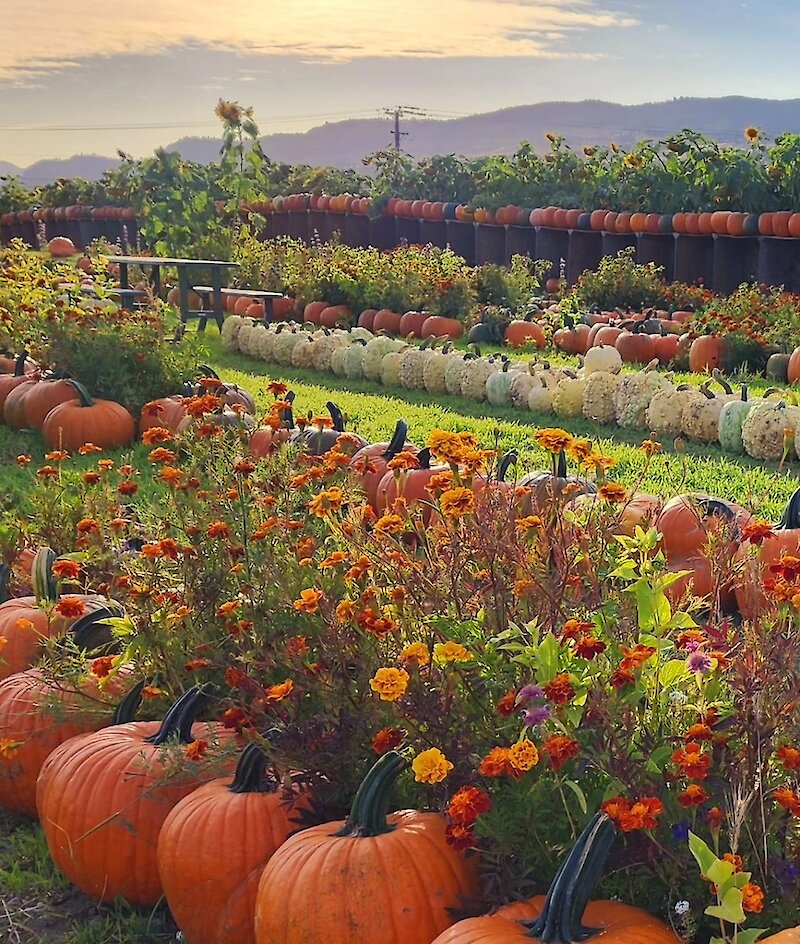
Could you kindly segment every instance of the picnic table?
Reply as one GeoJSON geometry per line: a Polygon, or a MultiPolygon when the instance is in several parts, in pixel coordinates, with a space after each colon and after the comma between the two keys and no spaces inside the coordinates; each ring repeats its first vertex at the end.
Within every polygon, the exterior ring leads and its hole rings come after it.
{"type": "Polygon", "coordinates": [[[222,260],[211,260],[145,256],[116,255],[107,257],[108,261],[119,265],[119,274],[120,288],[124,291],[130,291],[128,268],[132,265],[151,268],[151,281],[156,294],[161,295],[161,267],[176,267],[178,274],[179,306],[181,317],[181,332],[189,319],[199,319],[198,331],[204,331],[208,317],[213,316],[221,331],[224,318],[222,299],[223,290],[222,273],[226,268],[237,267],[238,263],[222,260]],[[194,310],[189,307],[189,294],[192,288],[191,272],[198,270],[210,270],[212,284],[210,288],[212,307],[210,311],[194,310]]]}

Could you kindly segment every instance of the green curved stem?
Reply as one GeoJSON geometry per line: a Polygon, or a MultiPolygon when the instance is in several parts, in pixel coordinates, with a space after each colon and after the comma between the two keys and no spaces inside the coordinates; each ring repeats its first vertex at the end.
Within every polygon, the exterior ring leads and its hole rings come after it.
{"type": "Polygon", "coordinates": [[[267,759],[263,750],[259,744],[252,742],[245,748],[238,761],[233,780],[229,787],[230,791],[234,793],[254,793],[273,792],[277,785],[273,782],[265,781],[264,776],[266,769],[267,759]]]}
{"type": "Polygon", "coordinates": [[[800,528],[800,487],[791,496],[781,519],[777,527],[778,530],[791,530],[800,528]]]}
{"type": "Polygon", "coordinates": [[[57,556],[54,550],[44,545],[38,549],[35,555],[31,570],[33,593],[38,604],[56,601],[59,595],[57,582],[54,577],[52,568],[57,556]]]}
{"type": "Polygon", "coordinates": [[[616,834],[612,821],[604,813],[598,813],[584,830],[558,871],[551,885],[539,916],[532,921],[522,923],[528,930],[525,937],[540,941],[544,944],[573,944],[588,939],[604,929],[584,927],[581,920],[596,883],[602,872],[616,834]]]}
{"type": "Polygon", "coordinates": [[[82,407],[89,407],[94,404],[94,400],[86,387],[76,380],[70,378],[66,382],[75,389],[78,394],[79,400],[79,405],[82,407]]]}
{"type": "Polygon", "coordinates": [[[134,720],[142,700],[142,692],[147,682],[147,679],[142,679],[128,692],[118,704],[113,714],[111,724],[116,725],[132,722],[134,720]]]}
{"type": "Polygon", "coordinates": [[[368,772],[358,789],[345,825],[336,835],[341,837],[362,838],[380,835],[391,831],[393,827],[389,825],[386,818],[388,802],[388,793],[398,776],[408,765],[407,759],[395,751],[387,751],[368,772]]]}
{"type": "Polygon", "coordinates": [[[200,711],[204,707],[210,696],[210,691],[205,687],[194,686],[189,689],[174,703],[165,716],[158,731],[146,739],[146,742],[155,745],[161,745],[177,737],[178,742],[184,744],[191,744],[194,739],[191,733],[191,729],[200,711]]]}
{"type": "Polygon", "coordinates": [[[392,459],[397,453],[401,451],[405,443],[408,430],[407,423],[402,419],[398,419],[395,430],[386,450],[382,456],[386,459],[392,459]]]}

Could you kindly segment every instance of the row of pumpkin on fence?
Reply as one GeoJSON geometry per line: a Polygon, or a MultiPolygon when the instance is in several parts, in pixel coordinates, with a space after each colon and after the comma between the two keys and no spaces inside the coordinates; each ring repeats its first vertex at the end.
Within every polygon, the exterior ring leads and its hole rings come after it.
{"type": "Polygon", "coordinates": [[[623,360],[618,349],[610,346],[589,347],[579,370],[552,366],[545,362],[513,362],[502,356],[481,357],[479,352],[455,351],[446,338],[440,346],[435,339],[418,345],[370,332],[366,328],[308,330],[296,325],[265,325],[259,321],[232,315],[224,321],[222,337],[224,348],[288,367],[310,368],[352,380],[364,379],[410,390],[424,390],[434,395],[456,395],[497,407],[512,406],[539,414],[570,418],[584,417],[599,424],[616,424],[625,429],[637,429],[663,437],[684,436],[693,441],[719,445],[728,452],[773,460],[800,455],[800,408],[786,400],[793,395],[783,390],[750,399],[745,385],[737,392],[717,372],[700,386],[677,384],[656,370],[657,360],[634,372],[622,373],[623,360]]]}

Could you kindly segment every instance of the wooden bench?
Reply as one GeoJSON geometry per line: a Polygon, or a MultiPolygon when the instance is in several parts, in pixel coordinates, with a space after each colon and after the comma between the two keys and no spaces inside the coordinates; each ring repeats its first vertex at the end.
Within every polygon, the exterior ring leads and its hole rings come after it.
{"type": "MultiPolygon", "coordinates": [[[[281,293],[258,290],[253,290],[226,288],[221,288],[221,294],[238,298],[251,298],[254,300],[263,300],[265,310],[263,319],[266,324],[273,320],[274,309],[273,307],[274,299],[283,297],[281,293]]],[[[206,301],[213,292],[213,287],[209,286],[193,286],[193,290],[200,295],[206,296],[206,301]]]]}
{"type": "MultiPolygon", "coordinates": [[[[81,285],[79,289],[80,294],[95,299],[117,297],[122,301],[128,300],[132,303],[138,300],[146,299],[149,293],[139,289],[115,287],[108,287],[107,291],[101,296],[93,286],[85,285],[81,285]]],[[[72,295],[76,287],[72,283],[59,284],[59,289],[63,290],[66,294],[72,295]]]]}

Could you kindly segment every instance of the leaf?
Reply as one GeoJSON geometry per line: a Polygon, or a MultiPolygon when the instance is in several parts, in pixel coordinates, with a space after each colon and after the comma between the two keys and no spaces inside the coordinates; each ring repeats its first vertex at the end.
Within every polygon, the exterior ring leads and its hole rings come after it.
{"type": "Polygon", "coordinates": [[[688,840],[690,851],[697,862],[703,875],[708,874],[709,869],[711,869],[715,862],[719,861],[708,845],[698,836],[690,831],[688,840]]]}
{"type": "Polygon", "coordinates": [[[721,904],[714,906],[710,906],[705,909],[705,914],[733,924],[740,924],[747,920],[742,907],[743,897],[742,890],[731,888],[724,894],[721,904]]]}
{"type": "Polygon", "coordinates": [[[723,886],[734,874],[734,868],[733,864],[727,861],[718,859],[716,857],[710,868],[704,871],[704,875],[709,881],[718,886],[723,886]]]}
{"type": "Polygon", "coordinates": [[[759,937],[766,933],[766,929],[754,929],[740,930],[738,931],[737,944],[755,944],[759,937]]]}
{"type": "Polygon", "coordinates": [[[539,681],[545,683],[550,681],[554,678],[558,671],[559,661],[559,644],[554,634],[548,633],[537,648],[536,653],[536,660],[539,667],[539,681]]]}
{"type": "Polygon", "coordinates": [[[588,809],[587,801],[585,795],[578,784],[571,780],[564,781],[566,786],[570,788],[575,795],[582,813],[586,814],[588,809]]]}
{"type": "Polygon", "coordinates": [[[662,687],[667,689],[673,686],[679,681],[688,677],[689,673],[684,660],[670,660],[664,664],[659,672],[659,681],[662,687]]]}

